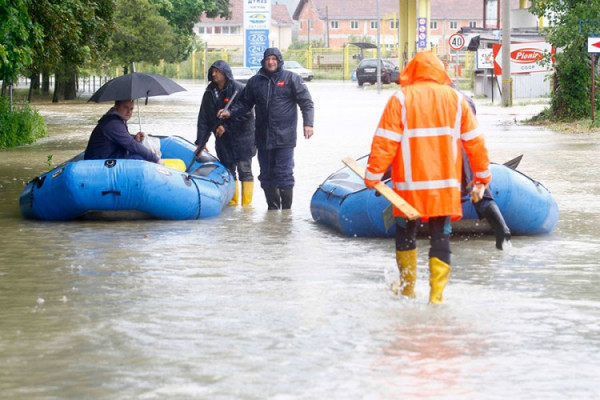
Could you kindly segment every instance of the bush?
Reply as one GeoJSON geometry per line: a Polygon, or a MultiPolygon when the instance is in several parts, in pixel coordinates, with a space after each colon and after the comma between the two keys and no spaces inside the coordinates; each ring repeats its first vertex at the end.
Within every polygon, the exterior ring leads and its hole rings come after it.
{"type": "Polygon", "coordinates": [[[32,109],[28,104],[14,106],[12,112],[10,109],[10,104],[7,98],[0,97],[0,149],[8,148],[26,144],[30,144],[34,142],[38,139],[47,136],[47,128],[42,116],[37,111],[32,109]]]}

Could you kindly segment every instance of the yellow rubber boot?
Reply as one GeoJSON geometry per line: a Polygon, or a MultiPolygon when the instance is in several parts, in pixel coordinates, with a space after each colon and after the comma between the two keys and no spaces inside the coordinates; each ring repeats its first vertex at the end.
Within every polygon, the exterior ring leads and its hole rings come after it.
{"type": "Polygon", "coordinates": [[[254,182],[252,181],[242,181],[242,206],[249,207],[251,206],[253,195],[254,182]]]}
{"type": "Polygon", "coordinates": [[[414,292],[416,280],[417,266],[417,249],[411,249],[413,250],[401,251],[396,251],[396,257],[397,265],[399,270],[400,282],[396,282],[392,283],[392,291],[397,295],[399,291],[404,296],[411,298],[415,298],[415,292],[414,292]]]}
{"type": "Polygon", "coordinates": [[[430,274],[430,293],[429,304],[439,304],[443,303],[443,292],[448,282],[451,269],[450,265],[445,263],[436,257],[429,258],[430,274]]]}
{"type": "Polygon", "coordinates": [[[228,206],[237,206],[237,205],[239,201],[239,181],[236,180],[234,184],[235,184],[235,187],[234,194],[231,200],[228,204],[228,206]]]}

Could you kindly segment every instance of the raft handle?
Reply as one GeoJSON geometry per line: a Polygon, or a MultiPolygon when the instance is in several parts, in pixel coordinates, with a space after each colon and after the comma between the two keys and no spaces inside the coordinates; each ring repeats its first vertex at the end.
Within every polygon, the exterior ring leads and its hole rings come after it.
{"type": "Polygon", "coordinates": [[[119,196],[121,195],[121,192],[116,190],[110,190],[106,191],[102,191],[102,196],[104,196],[108,194],[113,194],[119,196]]]}

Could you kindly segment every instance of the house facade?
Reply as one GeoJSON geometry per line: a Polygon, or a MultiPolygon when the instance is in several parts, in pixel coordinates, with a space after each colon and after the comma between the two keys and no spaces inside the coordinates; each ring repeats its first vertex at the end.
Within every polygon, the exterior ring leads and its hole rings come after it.
{"type": "MultiPolygon", "coordinates": [[[[311,43],[320,42],[324,47],[339,48],[352,41],[362,41],[377,42],[378,25],[380,25],[380,42],[383,48],[396,49],[400,40],[400,35],[398,23],[399,0],[379,0],[379,20],[377,16],[377,0],[300,0],[292,17],[298,24],[298,40],[311,43]]],[[[418,16],[430,14],[427,23],[427,48],[438,47],[438,54],[445,54],[449,51],[448,40],[451,35],[459,31],[462,27],[484,27],[484,0],[431,0],[430,10],[419,10],[418,6],[425,3],[414,0],[416,5],[418,16]]],[[[497,1],[485,1],[486,9],[486,27],[497,26],[497,1]]],[[[512,9],[521,7],[522,0],[510,0],[512,9]]],[[[413,43],[409,51],[414,52],[417,44],[413,43]]]]}
{"type": "MultiPolygon", "coordinates": [[[[232,15],[231,19],[217,18],[208,18],[204,13],[199,22],[195,24],[194,29],[196,33],[207,45],[208,49],[213,50],[217,49],[234,51],[238,50],[242,52],[244,44],[243,9],[244,0],[229,0],[232,15]]],[[[271,9],[271,23],[269,39],[269,45],[272,47],[277,47],[281,49],[287,49],[292,42],[292,30],[294,23],[286,6],[279,4],[272,4],[271,9]]]]}

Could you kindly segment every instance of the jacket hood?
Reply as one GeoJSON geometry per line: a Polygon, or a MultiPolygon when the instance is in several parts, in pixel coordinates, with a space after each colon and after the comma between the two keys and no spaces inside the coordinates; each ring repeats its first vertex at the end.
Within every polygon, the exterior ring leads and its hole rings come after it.
{"type": "Polygon", "coordinates": [[[452,81],[446,71],[441,61],[430,51],[424,51],[416,54],[414,58],[406,65],[400,76],[399,81],[401,86],[407,86],[419,81],[426,81],[435,82],[444,85],[450,85],[452,81]]]}
{"type": "Polygon", "coordinates": [[[276,71],[280,71],[282,69],[284,62],[283,56],[281,52],[278,48],[267,48],[264,53],[263,60],[261,60],[261,64],[262,68],[265,68],[265,62],[266,58],[272,55],[276,56],[276,57],[278,61],[278,67],[276,71]]]}
{"type": "Polygon", "coordinates": [[[226,77],[228,81],[232,81],[233,79],[233,74],[231,68],[227,62],[223,60],[216,60],[211,66],[208,71],[208,77],[210,82],[213,82],[213,78],[212,75],[213,69],[217,69],[223,73],[226,77]]]}
{"type": "Polygon", "coordinates": [[[114,107],[111,107],[98,121],[98,123],[104,122],[111,119],[117,119],[121,120],[125,122],[121,115],[116,111],[114,107]]]}

